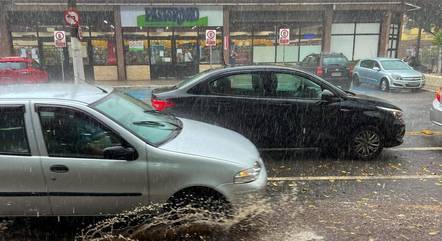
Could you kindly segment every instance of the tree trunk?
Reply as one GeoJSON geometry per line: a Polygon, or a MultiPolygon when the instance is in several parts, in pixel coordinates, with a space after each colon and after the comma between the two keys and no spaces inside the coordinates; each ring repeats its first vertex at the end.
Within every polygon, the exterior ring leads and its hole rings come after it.
{"type": "Polygon", "coordinates": [[[420,55],[421,43],[422,33],[422,29],[423,28],[419,27],[418,32],[416,47],[416,62],[419,63],[420,63],[420,55]]]}
{"type": "Polygon", "coordinates": [[[442,47],[439,47],[439,51],[437,65],[438,66],[437,69],[437,73],[440,74],[442,73],[442,47]]]}

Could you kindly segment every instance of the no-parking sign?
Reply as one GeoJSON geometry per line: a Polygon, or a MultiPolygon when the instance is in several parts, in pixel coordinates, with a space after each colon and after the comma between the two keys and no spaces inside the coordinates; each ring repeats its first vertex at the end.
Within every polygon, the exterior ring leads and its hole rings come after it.
{"type": "Polygon", "coordinates": [[[216,30],[206,30],[206,46],[216,46],[216,30]]]}
{"type": "Polygon", "coordinates": [[[66,47],[66,36],[65,31],[54,31],[54,41],[55,47],[62,48],[66,47]]]}
{"type": "Polygon", "coordinates": [[[285,29],[280,29],[279,34],[279,44],[284,45],[288,45],[290,41],[290,31],[291,30],[283,28],[285,29]]]}

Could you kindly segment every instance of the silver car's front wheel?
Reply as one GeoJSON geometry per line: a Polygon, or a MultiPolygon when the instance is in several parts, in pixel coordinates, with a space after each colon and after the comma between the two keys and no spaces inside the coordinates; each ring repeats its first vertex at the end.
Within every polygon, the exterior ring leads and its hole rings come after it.
{"type": "Polygon", "coordinates": [[[388,80],[384,79],[382,79],[380,85],[380,89],[385,92],[389,91],[389,85],[388,80]]]}
{"type": "Polygon", "coordinates": [[[350,145],[350,149],[352,156],[358,159],[367,160],[373,159],[379,155],[383,149],[383,145],[382,138],[378,131],[374,128],[365,128],[358,131],[353,137],[350,145]]]}

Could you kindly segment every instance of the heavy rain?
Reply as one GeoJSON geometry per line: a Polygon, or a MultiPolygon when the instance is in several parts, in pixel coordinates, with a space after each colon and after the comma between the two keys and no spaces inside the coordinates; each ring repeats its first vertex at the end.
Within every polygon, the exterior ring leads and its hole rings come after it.
{"type": "Polygon", "coordinates": [[[442,0],[160,0],[0,0],[0,241],[323,241],[442,240],[442,0]]]}

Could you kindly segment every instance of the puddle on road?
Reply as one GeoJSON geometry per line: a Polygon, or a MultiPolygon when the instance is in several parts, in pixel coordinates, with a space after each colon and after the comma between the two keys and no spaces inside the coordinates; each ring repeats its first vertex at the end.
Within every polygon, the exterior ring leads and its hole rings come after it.
{"type": "Polygon", "coordinates": [[[79,241],[129,241],[133,240],[146,241],[226,241],[234,240],[239,241],[251,240],[258,241],[270,241],[274,240],[293,241],[307,241],[324,240],[321,236],[317,235],[302,224],[302,220],[296,220],[296,216],[300,210],[295,203],[297,190],[291,186],[289,193],[282,194],[264,199],[252,198],[250,202],[242,204],[233,218],[206,219],[207,215],[200,212],[185,215],[178,218],[171,218],[171,213],[159,211],[164,207],[160,205],[154,205],[137,209],[133,211],[100,222],[84,230],[75,240],[79,241]]]}

